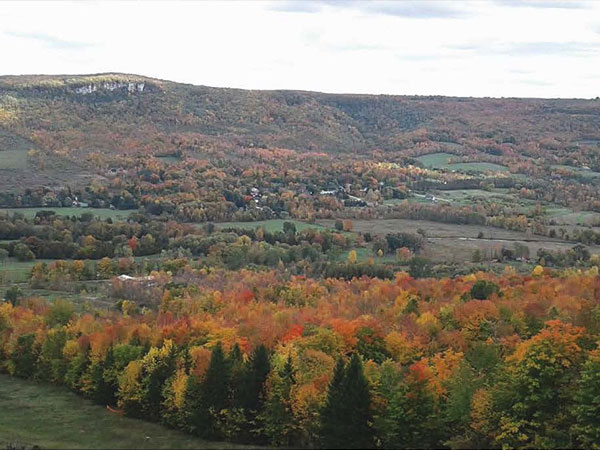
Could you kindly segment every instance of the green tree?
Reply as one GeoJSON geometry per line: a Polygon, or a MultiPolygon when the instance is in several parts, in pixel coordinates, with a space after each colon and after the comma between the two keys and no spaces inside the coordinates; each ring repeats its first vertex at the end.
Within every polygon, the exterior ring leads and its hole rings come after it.
{"type": "Polygon", "coordinates": [[[22,243],[18,243],[14,248],[13,252],[18,261],[22,262],[27,261],[31,261],[35,259],[35,257],[34,253],[30,250],[28,246],[22,243]]]}
{"type": "Polygon", "coordinates": [[[260,427],[257,421],[259,414],[263,409],[264,403],[266,399],[265,392],[265,383],[270,371],[269,353],[266,347],[261,343],[252,353],[242,372],[240,382],[240,387],[236,398],[238,406],[244,409],[246,416],[246,421],[245,428],[242,432],[242,438],[246,441],[255,441],[257,431],[260,427]]]}
{"type": "Polygon", "coordinates": [[[470,291],[471,297],[475,299],[482,300],[486,300],[494,293],[500,294],[500,290],[498,285],[490,281],[484,280],[477,280],[473,285],[470,291]]]}
{"type": "Polygon", "coordinates": [[[279,370],[272,370],[269,382],[270,389],[265,407],[263,420],[265,432],[270,441],[271,445],[278,446],[293,447],[297,441],[296,430],[297,429],[291,403],[291,392],[292,388],[296,382],[295,375],[296,371],[290,353],[283,367],[279,370]]]}
{"type": "Polygon", "coordinates": [[[364,375],[362,363],[358,355],[354,354],[346,368],[342,361],[338,361],[334,371],[334,375],[329,387],[327,400],[321,415],[321,442],[325,448],[373,448],[373,431],[371,427],[372,418],[371,413],[371,399],[368,381],[364,375]]]}
{"type": "Polygon", "coordinates": [[[581,376],[575,396],[575,406],[574,411],[575,423],[572,427],[571,431],[578,447],[599,450],[600,445],[600,351],[595,349],[589,356],[582,369],[581,376]]]}
{"type": "Polygon", "coordinates": [[[431,263],[428,259],[421,257],[416,256],[411,259],[409,266],[409,275],[414,278],[426,278],[432,276],[432,272],[431,263]]]}
{"type": "Polygon", "coordinates": [[[212,349],[211,360],[200,389],[201,401],[200,409],[198,418],[200,422],[196,424],[203,437],[215,439],[220,437],[216,421],[217,416],[228,406],[230,371],[229,365],[227,362],[220,342],[212,349]]]}

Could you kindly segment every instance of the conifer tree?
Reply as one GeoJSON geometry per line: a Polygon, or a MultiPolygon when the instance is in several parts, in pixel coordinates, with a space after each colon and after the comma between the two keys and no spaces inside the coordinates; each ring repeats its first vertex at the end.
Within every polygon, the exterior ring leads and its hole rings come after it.
{"type": "Polygon", "coordinates": [[[186,412],[189,417],[189,429],[194,433],[207,438],[218,438],[218,428],[216,422],[216,415],[228,406],[230,371],[229,365],[226,359],[220,342],[212,349],[210,364],[204,377],[201,381],[196,377],[190,377],[188,383],[185,406],[186,412]]]}
{"type": "Polygon", "coordinates": [[[295,377],[295,370],[293,364],[292,358],[290,353],[283,367],[278,371],[272,371],[269,382],[270,390],[263,417],[265,434],[269,437],[271,444],[275,446],[292,446],[297,441],[295,432],[296,426],[292,409],[291,400],[291,391],[293,386],[296,382],[295,377]]]}
{"type": "Polygon", "coordinates": [[[338,360],[332,380],[329,386],[327,399],[321,415],[321,441],[323,446],[329,448],[368,448],[373,446],[373,434],[371,426],[372,416],[371,418],[370,404],[371,400],[368,382],[364,376],[362,363],[358,355],[354,354],[346,368],[342,360],[338,360]]]}
{"type": "Polygon", "coordinates": [[[586,448],[600,448],[600,349],[590,353],[589,358],[584,365],[581,373],[581,377],[575,397],[576,404],[574,408],[575,423],[572,427],[572,432],[579,447],[586,448]]]}
{"type": "Polygon", "coordinates": [[[257,421],[263,409],[265,400],[265,383],[270,371],[269,353],[266,347],[262,344],[254,350],[245,366],[241,376],[240,389],[237,394],[237,403],[239,407],[243,408],[246,416],[246,423],[242,435],[242,439],[246,441],[256,441],[256,431],[261,428],[257,421]]]}
{"type": "Polygon", "coordinates": [[[320,429],[321,441],[322,446],[326,448],[344,448],[344,431],[343,394],[342,390],[345,371],[345,365],[341,357],[337,362],[334,370],[333,377],[329,384],[327,398],[324,406],[321,412],[321,425],[320,429]]]}

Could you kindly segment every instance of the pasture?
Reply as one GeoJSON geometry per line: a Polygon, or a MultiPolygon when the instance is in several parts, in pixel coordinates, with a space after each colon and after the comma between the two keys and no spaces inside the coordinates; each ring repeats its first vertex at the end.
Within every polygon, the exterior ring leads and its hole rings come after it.
{"type": "Polygon", "coordinates": [[[269,220],[250,222],[231,222],[215,223],[215,226],[220,229],[231,228],[237,228],[253,230],[260,227],[269,232],[282,231],[284,222],[291,222],[295,224],[297,231],[300,231],[311,228],[320,229],[324,227],[322,225],[315,223],[312,224],[296,220],[273,219],[269,220]]]}
{"type": "MultiPolygon", "coordinates": [[[[534,257],[538,249],[543,248],[549,250],[566,250],[574,247],[574,243],[518,231],[514,231],[488,226],[451,224],[420,220],[394,219],[383,219],[379,220],[353,220],[354,232],[369,233],[383,237],[387,234],[399,232],[417,233],[417,229],[424,232],[427,243],[423,255],[437,262],[452,262],[457,263],[470,262],[474,251],[478,249],[485,254],[490,254],[504,247],[513,248],[516,242],[525,245],[530,249],[530,255],[534,257]],[[483,238],[478,236],[483,232],[483,238]]],[[[318,220],[319,224],[329,227],[333,226],[334,220],[318,220]]],[[[600,246],[587,246],[592,254],[600,253],[600,246]]],[[[364,253],[357,253],[358,259],[368,256],[364,253]]],[[[340,260],[347,257],[346,253],[339,256],[340,260]]],[[[370,252],[370,248],[364,250],[370,252]]]]}
{"type": "Polygon", "coordinates": [[[62,387],[26,381],[0,374],[0,396],[1,412],[0,429],[0,448],[6,448],[12,444],[22,446],[36,446],[47,449],[58,448],[73,448],[84,449],[105,448],[124,449],[203,448],[212,449],[245,448],[234,444],[209,442],[164,427],[160,425],[123,417],[72,393],[62,387]]]}
{"type": "Polygon", "coordinates": [[[448,153],[440,152],[425,155],[415,158],[418,160],[424,165],[429,168],[436,169],[441,169],[461,171],[486,172],[504,172],[509,171],[507,167],[493,163],[483,162],[453,163],[450,162],[452,158],[456,158],[456,155],[448,153]]]}
{"type": "Polygon", "coordinates": [[[33,218],[38,211],[52,211],[61,216],[80,216],[85,213],[90,213],[97,217],[104,219],[110,218],[113,220],[126,220],[130,214],[138,211],[136,210],[113,210],[106,208],[91,208],[69,207],[35,207],[31,208],[0,208],[0,215],[3,213],[7,213],[11,214],[18,213],[22,214],[27,218],[33,218]]]}

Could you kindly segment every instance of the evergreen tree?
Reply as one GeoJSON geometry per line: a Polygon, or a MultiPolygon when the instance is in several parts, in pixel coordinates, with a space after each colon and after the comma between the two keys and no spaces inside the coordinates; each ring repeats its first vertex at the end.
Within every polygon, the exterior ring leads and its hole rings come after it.
{"type": "Polygon", "coordinates": [[[228,407],[230,369],[223,351],[220,341],[213,349],[210,363],[201,387],[202,406],[206,415],[206,428],[201,434],[208,438],[214,438],[218,437],[218,431],[215,419],[218,413],[228,407]]]}
{"type": "Polygon", "coordinates": [[[231,350],[227,358],[227,362],[230,369],[230,385],[229,400],[232,405],[238,405],[237,394],[241,382],[244,366],[243,354],[238,344],[236,343],[231,350]]]}
{"type": "Polygon", "coordinates": [[[272,371],[270,379],[270,390],[263,418],[265,433],[269,438],[272,445],[277,446],[283,446],[292,447],[297,440],[295,432],[296,428],[294,417],[291,404],[291,391],[293,386],[296,382],[295,377],[295,371],[290,353],[281,371],[272,371]]]}
{"type": "Polygon", "coordinates": [[[590,353],[589,358],[584,365],[582,370],[578,388],[575,397],[576,404],[574,409],[575,423],[572,428],[572,433],[578,445],[583,448],[587,448],[600,449],[600,351],[598,350],[590,353]]]}
{"type": "Polygon", "coordinates": [[[253,352],[243,370],[241,377],[240,389],[237,394],[237,403],[239,407],[243,408],[246,416],[246,425],[242,431],[243,439],[247,441],[255,441],[256,433],[260,428],[257,420],[264,407],[265,397],[265,383],[270,370],[269,352],[265,346],[261,344],[253,352]]]}
{"type": "Polygon", "coordinates": [[[104,360],[93,364],[90,368],[92,382],[95,387],[92,398],[97,404],[111,405],[116,403],[116,393],[118,390],[118,382],[114,377],[110,377],[109,375],[114,364],[114,355],[112,345],[108,350],[104,360]]]}
{"type": "Polygon", "coordinates": [[[189,430],[195,434],[212,439],[220,437],[217,424],[217,414],[228,406],[230,375],[230,368],[223,351],[220,341],[213,349],[209,366],[202,380],[192,375],[188,382],[185,405],[186,413],[189,417],[189,430]]]}
{"type": "Polygon", "coordinates": [[[341,358],[337,360],[332,379],[329,384],[326,402],[321,412],[321,425],[320,429],[321,441],[322,446],[326,448],[343,448],[343,439],[344,439],[342,403],[343,402],[342,385],[344,377],[345,365],[341,358]]]}
{"type": "Polygon", "coordinates": [[[354,354],[346,368],[342,360],[338,360],[332,380],[329,386],[327,399],[321,414],[321,444],[327,448],[369,448],[373,446],[373,433],[371,427],[370,396],[369,385],[364,375],[362,363],[358,355],[354,354]]]}

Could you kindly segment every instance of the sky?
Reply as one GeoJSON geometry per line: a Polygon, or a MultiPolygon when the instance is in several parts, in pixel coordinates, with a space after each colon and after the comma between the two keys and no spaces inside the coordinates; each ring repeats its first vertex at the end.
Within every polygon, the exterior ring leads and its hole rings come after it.
{"type": "Polygon", "coordinates": [[[80,74],[110,72],[131,73],[192,84],[251,89],[295,89],[339,93],[497,97],[594,98],[600,95],[600,1],[553,0],[427,1],[280,0],[276,1],[97,2],[0,1],[0,75],[37,74],[80,74]]]}

